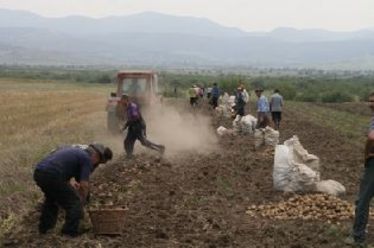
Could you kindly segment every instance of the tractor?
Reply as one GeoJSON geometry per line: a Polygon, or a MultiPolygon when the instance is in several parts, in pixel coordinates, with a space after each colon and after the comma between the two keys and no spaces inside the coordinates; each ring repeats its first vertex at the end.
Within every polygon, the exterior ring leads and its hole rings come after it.
{"type": "Polygon", "coordinates": [[[150,107],[152,105],[160,102],[161,99],[159,95],[158,89],[158,85],[157,74],[153,71],[118,71],[116,79],[116,83],[117,87],[116,92],[112,92],[110,97],[109,97],[106,110],[107,110],[107,126],[108,130],[112,133],[118,133],[120,123],[124,121],[126,117],[125,112],[122,105],[120,104],[120,100],[122,95],[129,95],[130,100],[138,104],[141,109],[150,107]]]}

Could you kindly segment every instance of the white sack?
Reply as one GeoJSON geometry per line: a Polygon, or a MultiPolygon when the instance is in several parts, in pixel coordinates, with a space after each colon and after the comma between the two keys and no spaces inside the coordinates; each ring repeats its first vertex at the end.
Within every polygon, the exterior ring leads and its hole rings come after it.
{"type": "Polygon", "coordinates": [[[236,116],[232,123],[233,129],[236,133],[240,133],[241,131],[241,125],[240,120],[241,122],[241,117],[240,115],[236,115],[236,116]]]}
{"type": "MultiPolygon", "coordinates": [[[[316,183],[320,181],[320,176],[318,170],[314,170],[304,163],[306,162],[310,162],[310,158],[317,158],[315,155],[311,156],[307,152],[301,145],[296,135],[294,137],[284,142],[284,145],[277,145],[275,151],[274,163],[273,178],[273,185],[276,190],[287,191],[300,191],[304,192],[313,191],[316,183]]],[[[316,167],[319,167],[318,161],[317,159],[317,163],[314,159],[312,164],[316,167]]]]}
{"type": "Polygon", "coordinates": [[[346,190],[344,186],[338,182],[333,180],[328,180],[320,181],[320,171],[319,158],[316,156],[307,152],[300,143],[297,136],[293,136],[292,138],[284,142],[284,145],[277,145],[275,151],[273,177],[274,189],[284,191],[321,192],[337,196],[337,195],[344,194],[346,190]]]}
{"type": "Polygon", "coordinates": [[[316,183],[315,187],[315,191],[325,193],[332,195],[337,196],[344,194],[345,194],[346,190],[344,186],[340,183],[334,180],[330,180],[323,180],[319,182],[316,183]]]}
{"type": "Polygon", "coordinates": [[[236,97],[233,95],[231,95],[228,100],[228,105],[231,107],[235,105],[235,101],[236,97]]]}
{"type": "Polygon", "coordinates": [[[241,130],[243,133],[247,133],[250,134],[254,133],[255,128],[257,123],[257,119],[253,116],[249,114],[247,115],[242,117],[240,121],[241,126],[241,130]]]}
{"type": "Polygon", "coordinates": [[[271,146],[275,147],[279,142],[279,132],[270,127],[267,126],[266,128],[255,129],[254,134],[255,149],[256,148],[258,148],[264,145],[271,146]]]}
{"type": "Polygon", "coordinates": [[[287,191],[293,191],[293,187],[289,187],[291,181],[291,177],[289,176],[291,172],[291,167],[289,164],[288,156],[289,152],[289,148],[287,146],[283,145],[277,145],[275,149],[274,165],[273,172],[273,185],[276,190],[287,191]]]}
{"type": "Polygon", "coordinates": [[[264,133],[263,129],[255,129],[254,136],[254,144],[256,149],[264,145],[265,145],[265,141],[264,137],[265,133],[264,133]]]}
{"type": "Polygon", "coordinates": [[[222,126],[221,126],[217,128],[217,134],[221,136],[225,135],[229,135],[227,134],[231,135],[235,133],[234,132],[232,129],[228,129],[222,126]]]}
{"type": "Polygon", "coordinates": [[[319,158],[313,154],[309,154],[307,150],[303,148],[297,136],[295,134],[292,138],[284,142],[284,144],[291,148],[293,152],[293,161],[296,163],[300,163],[304,164],[308,166],[312,169],[318,171],[319,171],[319,158]]]}
{"type": "Polygon", "coordinates": [[[228,129],[222,126],[221,126],[217,128],[217,131],[218,135],[223,136],[226,132],[227,130],[228,129]]]}
{"type": "Polygon", "coordinates": [[[279,131],[275,130],[272,128],[268,126],[267,126],[264,131],[264,141],[265,145],[273,146],[275,147],[279,142],[279,131]]]}
{"type": "Polygon", "coordinates": [[[215,109],[216,112],[218,116],[223,116],[227,118],[230,118],[231,116],[231,107],[230,107],[227,105],[222,104],[218,106],[215,109]]]}
{"type": "Polygon", "coordinates": [[[233,121],[233,130],[234,128],[235,132],[245,134],[253,134],[254,132],[257,121],[258,120],[254,117],[250,115],[247,115],[242,117],[239,115],[237,115],[233,121]]]}

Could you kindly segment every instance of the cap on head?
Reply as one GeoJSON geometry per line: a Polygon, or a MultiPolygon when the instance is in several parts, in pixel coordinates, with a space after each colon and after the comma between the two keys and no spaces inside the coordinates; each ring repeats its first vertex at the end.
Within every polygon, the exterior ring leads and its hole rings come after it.
{"type": "Polygon", "coordinates": [[[89,145],[89,147],[90,147],[99,155],[100,159],[100,163],[105,163],[109,160],[111,160],[113,155],[111,149],[99,143],[94,143],[89,145]]]}

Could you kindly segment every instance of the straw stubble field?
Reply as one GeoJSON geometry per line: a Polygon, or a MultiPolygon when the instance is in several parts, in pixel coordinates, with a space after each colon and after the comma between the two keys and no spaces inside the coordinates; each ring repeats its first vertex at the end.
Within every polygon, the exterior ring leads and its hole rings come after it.
{"type": "Polygon", "coordinates": [[[60,144],[85,143],[101,139],[106,136],[105,123],[106,118],[105,107],[107,95],[110,90],[109,86],[80,84],[64,82],[26,80],[0,79],[0,179],[0,223],[5,223],[14,217],[10,213],[22,211],[38,196],[32,182],[32,169],[34,164],[46,153],[60,144]]]}

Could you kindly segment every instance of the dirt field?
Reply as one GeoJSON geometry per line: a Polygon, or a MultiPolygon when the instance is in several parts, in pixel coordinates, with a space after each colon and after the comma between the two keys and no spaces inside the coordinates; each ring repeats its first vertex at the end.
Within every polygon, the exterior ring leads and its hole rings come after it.
{"type": "MultiPolygon", "coordinates": [[[[41,236],[37,232],[38,209],[33,209],[23,218],[23,222],[9,234],[2,244],[7,247],[194,247],[345,247],[343,241],[350,231],[352,220],[336,223],[329,223],[325,220],[316,221],[290,220],[272,220],[265,218],[251,218],[245,213],[248,206],[254,204],[276,203],[293,195],[274,191],[272,185],[273,149],[262,149],[255,151],[253,147],[253,140],[247,136],[241,137],[220,137],[217,150],[204,154],[197,154],[193,152],[186,152],[160,159],[155,155],[147,153],[136,155],[135,159],[128,161],[122,157],[96,172],[93,181],[92,204],[114,203],[128,208],[124,230],[121,236],[95,236],[91,231],[76,239],[68,239],[59,235],[60,226],[56,227],[55,233],[41,236]]],[[[324,127],[307,118],[307,109],[292,108],[285,111],[281,129],[281,142],[296,134],[305,148],[311,153],[317,155],[321,160],[321,179],[333,179],[342,183],[347,189],[347,195],[342,198],[352,203],[355,198],[359,179],[362,169],[362,147],[357,147],[334,129],[324,127]]],[[[230,127],[231,121],[213,116],[211,125],[214,129],[221,125],[230,127]]],[[[374,229],[369,226],[369,241],[374,243],[374,229]]],[[[207,110],[203,110],[204,115],[211,115],[207,110]]]]}

